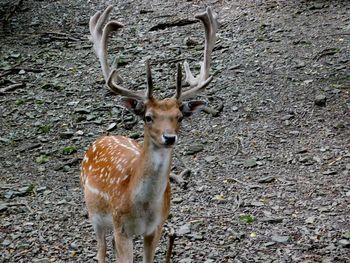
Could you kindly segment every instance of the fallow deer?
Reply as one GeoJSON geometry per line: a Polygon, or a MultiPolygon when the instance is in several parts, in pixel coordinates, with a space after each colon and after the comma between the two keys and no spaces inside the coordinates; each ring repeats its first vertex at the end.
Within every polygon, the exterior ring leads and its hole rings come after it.
{"type": "Polygon", "coordinates": [[[205,30],[205,39],[204,60],[201,64],[200,76],[194,77],[191,72],[188,63],[184,63],[186,77],[185,81],[189,84],[190,88],[182,92],[182,76],[180,63],[177,67],[176,93],[173,97],[159,100],[153,96],[153,84],[151,74],[150,63],[146,61],[147,88],[145,95],[125,88],[118,84],[119,76],[116,66],[109,66],[107,59],[107,43],[110,33],[118,30],[124,26],[115,20],[107,22],[109,15],[113,8],[109,6],[102,13],[98,12],[91,17],[89,25],[94,49],[100,62],[104,78],[108,87],[117,94],[122,95],[122,104],[133,113],[143,118],[144,122],[144,140],[143,145],[132,139],[121,136],[106,136],[99,139],[87,150],[81,165],[81,182],[84,190],[86,206],[97,238],[98,249],[97,258],[100,263],[105,262],[106,252],[106,243],[105,236],[109,228],[113,228],[118,260],[122,263],[128,263],[133,262],[133,246],[132,241],[134,236],[143,236],[144,242],[144,263],[153,263],[156,247],[161,235],[163,225],[169,214],[171,193],[169,179],[173,146],[177,141],[181,120],[197,112],[206,104],[202,101],[183,101],[195,96],[211,82],[212,78],[209,74],[211,55],[216,40],[217,22],[210,8],[195,17],[203,22],[205,30]]]}

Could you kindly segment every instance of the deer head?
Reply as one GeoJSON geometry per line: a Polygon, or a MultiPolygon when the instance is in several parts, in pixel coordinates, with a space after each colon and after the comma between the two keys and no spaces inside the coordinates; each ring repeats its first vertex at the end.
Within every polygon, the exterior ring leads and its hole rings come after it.
{"type": "Polygon", "coordinates": [[[114,7],[108,6],[103,13],[97,12],[90,20],[89,26],[95,51],[100,62],[104,78],[108,87],[115,93],[123,96],[122,103],[126,108],[143,119],[145,123],[145,138],[148,136],[155,145],[159,146],[170,147],[176,143],[181,120],[185,117],[191,116],[194,113],[199,111],[206,103],[200,100],[190,101],[184,101],[196,96],[200,92],[204,90],[213,79],[209,74],[211,59],[211,54],[215,44],[217,27],[217,22],[209,6],[206,11],[196,16],[196,18],[202,21],[205,29],[205,38],[204,59],[200,63],[201,67],[200,74],[195,78],[191,72],[188,63],[184,61],[184,65],[186,76],[185,81],[189,86],[189,90],[182,90],[182,69],[180,64],[177,64],[176,93],[173,97],[160,100],[156,99],[153,94],[153,83],[150,64],[148,60],[146,61],[147,83],[147,88],[144,94],[127,89],[118,84],[121,79],[115,65],[109,66],[107,59],[107,46],[108,38],[111,32],[120,30],[124,26],[114,20],[107,22],[108,16],[114,7]]]}

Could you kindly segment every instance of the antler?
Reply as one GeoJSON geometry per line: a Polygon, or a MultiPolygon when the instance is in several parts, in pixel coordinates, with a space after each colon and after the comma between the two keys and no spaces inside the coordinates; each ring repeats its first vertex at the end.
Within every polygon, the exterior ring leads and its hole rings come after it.
{"type": "Polygon", "coordinates": [[[204,26],[205,32],[205,39],[204,58],[200,65],[201,66],[200,73],[197,77],[194,77],[190,70],[189,65],[185,60],[184,65],[186,75],[185,82],[190,85],[190,89],[182,92],[178,92],[178,87],[175,97],[180,100],[184,100],[195,96],[199,92],[203,90],[212,80],[212,76],[209,76],[209,72],[211,61],[211,54],[213,49],[215,45],[217,28],[218,26],[216,18],[213,14],[211,8],[207,7],[206,11],[200,14],[195,16],[197,19],[201,20],[204,26]]]}
{"type": "Polygon", "coordinates": [[[124,88],[114,81],[121,82],[121,78],[118,73],[116,65],[108,66],[107,55],[107,46],[108,38],[111,32],[117,31],[124,26],[120,23],[113,20],[108,22],[103,28],[103,26],[106,22],[114,6],[109,5],[102,14],[99,10],[95,15],[90,18],[89,26],[91,35],[91,40],[93,43],[94,49],[98,58],[100,62],[104,78],[108,87],[115,93],[124,96],[140,100],[144,100],[148,99],[152,97],[152,93],[153,87],[150,66],[148,61],[146,62],[147,78],[148,87],[147,88],[146,94],[141,94],[137,92],[124,88]]]}

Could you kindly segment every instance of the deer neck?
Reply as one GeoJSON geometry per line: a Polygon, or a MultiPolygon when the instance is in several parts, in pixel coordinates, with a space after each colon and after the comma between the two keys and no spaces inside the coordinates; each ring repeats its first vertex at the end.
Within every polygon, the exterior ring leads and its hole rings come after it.
{"type": "Polygon", "coordinates": [[[140,163],[141,161],[140,169],[138,169],[139,173],[136,177],[134,197],[136,202],[147,203],[157,203],[161,202],[169,180],[169,176],[171,164],[172,148],[159,147],[152,142],[145,133],[145,138],[143,148],[140,157],[140,163]]]}

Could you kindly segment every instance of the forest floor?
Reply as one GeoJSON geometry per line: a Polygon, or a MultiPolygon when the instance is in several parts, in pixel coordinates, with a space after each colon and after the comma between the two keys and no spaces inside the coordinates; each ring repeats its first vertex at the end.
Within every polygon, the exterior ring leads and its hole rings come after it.
{"type": "MultiPolygon", "coordinates": [[[[92,227],[88,219],[79,180],[79,166],[85,151],[98,137],[108,134],[120,134],[143,140],[143,123],[119,107],[119,98],[105,88],[99,64],[88,39],[88,22],[91,15],[112,3],[115,7],[111,16],[125,25],[123,31],[110,39],[110,53],[117,54],[117,61],[126,86],[141,90],[145,88],[145,59],[151,59],[156,92],[161,97],[170,96],[174,89],[176,62],[187,59],[195,71],[197,63],[202,58],[203,31],[200,23],[194,23],[194,14],[204,11],[207,4],[217,13],[220,24],[211,71],[215,79],[201,97],[209,101],[208,107],[220,110],[216,116],[203,112],[184,121],[179,143],[175,148],[172,171],[177,174],[187,167],[192,171],[183,184],[172,182],[172,208],[156,256],[156,262],[164,262],[168,229],[173,228],[177,233],[173,254],[173,262],[350,262],[350,43],[350,1],[246,1],[242,0],[232,1],[145,1],[97,1],[29,0],[25,1],[2,1],[0,5],[1,28],[0,35],[0,180],[0,231],[1,249],[0,262],[95,262],[96,242],[92,227]],[[173,26],[180,21],[191,22],[187,25],[173,26]]],[[[142,241],[135,239],[135,261],[142,262],[142,241]]],[[[109,236],[108,262],[115,261],[109,236]]]]}

